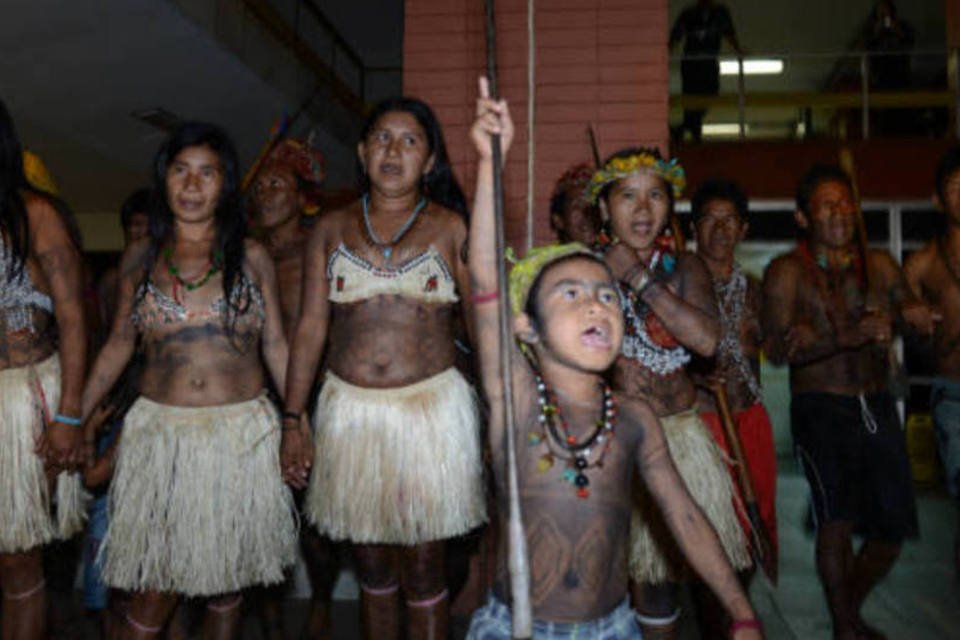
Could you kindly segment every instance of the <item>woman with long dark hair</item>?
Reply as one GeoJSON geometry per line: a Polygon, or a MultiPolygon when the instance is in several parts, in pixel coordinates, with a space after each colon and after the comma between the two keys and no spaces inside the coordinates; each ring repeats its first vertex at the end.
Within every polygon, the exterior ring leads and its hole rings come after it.
{"type": "Polygon", "coordinates": [[[455,369],[454,322],[456,306],[469,291],[465,257],[466,231],[463,194],[452,175],[439,124],[427,105],[412,98],[392,98],[378,105],[367,120],[358,147],[363,197],[345,208],[325,214],[313,230],[306,250],[301,314],[294,335],[289,368],[281,463],[285,477],[294,485],[309,486],[305,502],[306,517],[325,535],[355,544],[365,638],[399,638],[400,590],[407,603],[408,638],[446,637],[448,602],[444,566],[446,540],[471,530],[485,520],[477,415],[473,390],[455,369]],[[307,429],[298,429],[323,354],[327,368],[315,415],[316,447],[311,446],[307,429]],[[316,469],[307,482],[307,471],[315,450],[316,469]]]}
{"type": "Polygon", "coordinates": [[[30,185],[25,177],[21,146],[6,106],[0,100],[0,591],[2,595],[2,638],[45,638],[46,591],[42,564],[42,546],[56,537],[67,538],[82,528],[84,513],[80,476],[74,472],[81,462],[80,411],[86,344],[82,302],[81,257],[58,202],[30,185]],[[54,516],[51,503],[58,504],[54,516]]]}
{"type": "Polygon", "coordinates": [[[295,527],[289,491],[283,484],[278,465],[280,419],[265,393],[267,369],[278,388],[284,388],[287,346],[282,327],[272,261],[260,245],[244,238],[246,227],[240,196],[236,153],[225,131],[206,123],[186,123],[173,132],[155,157],[148,237],[129,246],[121,261],[117,309],[110,337],[95,362],[83,398],[84,415],[89,415],[119,377],[139,341],[144,356],[139,398],[126,415],[110,496],[110,524],[101,550],[103,578],[108,586],[134,592],[126,618],[126,638],[148,638],[159,634],[181,595],[207,598],[206,637],[233,637],[239,621],[240,590],[251,585],[278,582],[295,557],[295,527]]]}

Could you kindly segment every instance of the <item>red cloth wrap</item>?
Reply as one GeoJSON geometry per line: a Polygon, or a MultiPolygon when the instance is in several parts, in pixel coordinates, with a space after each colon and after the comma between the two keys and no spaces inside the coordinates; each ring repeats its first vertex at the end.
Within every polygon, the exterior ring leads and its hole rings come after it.
{"type": "MultiPolygon", "coordinates": [[[[778,558],[778,540],[775,502],[776,496],[776,456],[770,419],[762,403],[759,402],[738,413],[734,414],[743,452],[756,497],[761,518],[769,537],[772,553],[778,558]]],[[[720,418],[717,413],[701,413],[701,417],[707,425],[713,438],[724,451],[728,457],[733,459],[720,418]]],[[[737,513],[748,539],[753,540],[748,521],[742,509],[738,508],[737,513]]],[[[730,470],[741,505],[743,500],[736,472],[731,465],[730,470]]]]}

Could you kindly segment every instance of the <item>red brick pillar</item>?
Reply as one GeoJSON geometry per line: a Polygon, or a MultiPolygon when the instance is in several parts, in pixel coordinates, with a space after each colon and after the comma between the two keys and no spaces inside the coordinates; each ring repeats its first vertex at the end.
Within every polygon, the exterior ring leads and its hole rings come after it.
{"type": "MultiPolygon", "coordinates": [[[[668,8],[666,0],[533,0],[534,81],[533,186],[534,199],[532,233],[535,244],[552,240],[548,225],[548,198],[556,180],[572,163],[592,161],[586,130],[593,123],[602,156],[630,144],[655,145],[666,151],[668,136],[668,8]]],[[[405,0],[404,93],[424,99],[435,109],[443,126],[453,165],[470,198],[475,163],[467,134],[473,116],[477,77],[485,68],[483,0],[405,0]]],[[[509,100],[518,131],[505,171],[508,242],[520,250],[526,246],[528,235],[527,202],[530,129],[528,125],[528,66],[531,31],[528,0],[496,0],[498,60],[501,95],[509,100]]]]}

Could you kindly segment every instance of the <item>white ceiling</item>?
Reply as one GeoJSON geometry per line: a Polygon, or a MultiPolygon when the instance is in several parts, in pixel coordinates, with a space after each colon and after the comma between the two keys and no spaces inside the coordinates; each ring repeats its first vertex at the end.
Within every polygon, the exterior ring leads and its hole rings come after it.
{"type": "MultiPolygon", "coordinates": [[[[165,133],[130,116],[131,111],[160,106],[183,118],[206,119],[223,125],[233,135],[244,166],[251,162],[266,139],[272,123],[283,112],[295,112],[297,104],[249,69],[169,0],[4,0],[0,25],[0,95],[13,114],[22,142],[45,159],[65,198],[81,216],[114,215],[125,195],[148,179],[151,160],[165,133]]],[[[330,2],[331,19],[348,38],[375,37],[376,41],[364,63],[389,66],[391,47],[395,66],[399,66],[403,5],[396,0],[355,0],[348,5],[363,15],[370,4],[387,6],[381,13],[392,20],[369,33],[358,29],[342,3],[330,2]]],[[[329,186],[344,186],[353,180],[352,150],[332,136],[320,136],[330,167],[329,186]]],[[[88,245],[97,248],[98,238],[86,238],[88,245]]]]}

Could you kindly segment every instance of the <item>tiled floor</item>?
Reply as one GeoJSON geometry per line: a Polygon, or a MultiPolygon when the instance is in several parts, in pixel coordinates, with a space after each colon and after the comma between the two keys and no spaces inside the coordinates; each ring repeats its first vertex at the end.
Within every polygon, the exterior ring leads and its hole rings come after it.
{"type": "MultiPolygon", "coordinates": [[[[918,491],[921,531],[921,539],[906,543],[901,557],[891,573],[865,604],[865,618],[894,640],[932,640],[960,638],[960,586],[950,562],[956,518],[953,503],[941,489],[918,491]]],[[[782,461],[779,480],[778,503],[781,549],[779,586],[775,589],[761,577],[755,578],[750,596],[765,624],[768,639],[828,640],[831,636],[828,615],[813,565],[813,533],[806,528],[807,488],[804,480],[789,461],[782,461]]],[[[340,640],[359,638],[356,601],[348,600],[335,603],[335,639],[340,640]]],[[[305,616],[305,602],[291,599],[286,605],[287,637],[294,638],[305,616]]],[[[244,621],[243,640],[255,640],[263,637],[256,620],[249,615],[244,621]]],[[[88,623],[72,629],[71,638],[95,638],[93,625],[88,623]]],[[[694,624],[686,618],[682,635],[685,640],[697,638],[694,624]]],[[[455,638],[462,637],[465,620],[455,621],[455,638]]]]}
{"type": "MultiPolygon", "coordinates": [[[[900,558],[887,578],[874,592],[864,606],[864,618],[894,640],[931,640],[960,638],[960,586],[952,564],[953,540],[957,520],[954,505],[942,489],[918,491],[920,538],[905,544],[900,558]]],[[[769,639],[825,640],[831,637],[829,617],[813,564],[813,534],[806,529],[807,489],[805,480],[786,462],[781,465],[778,490],[778,510],[781,551],[779,584],[776,590],[756,579],[750,596],[767,627],[769,639]]]]}

